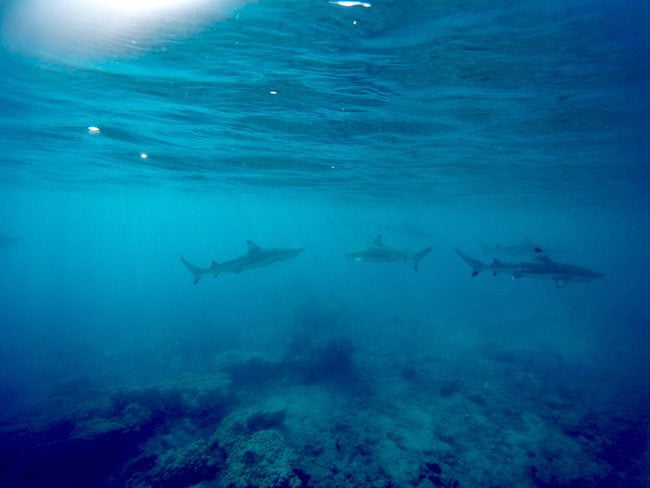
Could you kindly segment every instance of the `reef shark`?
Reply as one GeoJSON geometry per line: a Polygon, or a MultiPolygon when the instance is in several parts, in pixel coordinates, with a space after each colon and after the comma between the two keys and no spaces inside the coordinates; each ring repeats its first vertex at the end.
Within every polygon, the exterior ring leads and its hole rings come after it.
{"type": "Polygon", "coordinates": [[[181,261],[194,276],[194,284],[198,284],[203,275],[209,273],[216,277],[221,273],[233,272],[237,274],[245,270],[262,267],[266,267],[292,259],[299,255],[304,250],[301,248],[262,248],[250,240],[247,240],[248,249],[246,253],[239,257],[219,263],[213,260],[209,268],[201,268],[194,265],[188,261],[181,255],[181,261]]]}
{"type": "Polygon", "coordinates": [[[535,255],[535,249],[541,248],[527,236],[524,236],[521,243],[508,245],[497,244],[493,246],[488,246],[482,241],[479,242],[481,247],[483,256],[488,255],[495,256],[525,257],[529,257],[535,255]]]}
{"type": "Polygon", "coordinates": [[[455,249],[457,255],[467,263],[473,270],[472,277],[476,276],[486,269],[491,271],[494,276],[503,273],[509,274],[515,279],[525,277],[550,279],[554,281],[557,287],[561,287],[570,282],[589,282],[599,278],[605,278],[604,274],[582,267],[565,263],[561,263],[554,261],[545,254],[541,248],[535,248],[535,259],[529,262],[511,263],[503,262],[495,258],[491,264],[484,263],[463,253],[457,249],[455,249]]]}
{"type": "Polygon", "coordinates": [[[407,250],[402,250],[388,247],[383,244],[381,235],[377,235],[372,245],[365,248],[359,251],[348,252],[343,255],[358,261],[391,262],[400,261],[405,263],[412,262],[415,270],[417,270],[420,262],[432,249],[432,247],[428,247],[411,255],[407,250]]]}

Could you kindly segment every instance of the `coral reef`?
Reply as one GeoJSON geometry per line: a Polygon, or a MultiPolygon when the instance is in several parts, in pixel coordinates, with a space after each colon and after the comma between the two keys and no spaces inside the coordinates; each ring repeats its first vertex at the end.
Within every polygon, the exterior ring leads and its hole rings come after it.
{"type": "Polygon", "coordinates": [[[219,446],[217,442],[210,442],[200,439],[178,448],[165,450],[157,459],[156,463],[147,474],[143,484],[164,488],[169,488],[194,485],[200,482],[213,480],[222,469],[227,455],[219,446]]]}
{"type": "Polygon", "coordinates": [[[253,487],[264,488],[297,488],[303,486],[303,482],[295,470],[297,463],[297,456],[287,445],[283,436],[275,430],[260,430],[249,436],[240,436],[229,451],[225,469],[221,481],[223,486],[230,488],[249,488],[253,487]]]}
{"type": "Polygon", "coordinates": [[[258,354],[227,352],[215,359],[216,368],[158,383],[96,389],[83,401],[64,387],[57,387],[46,410],[24,417],[23,422],[4,422],[0,436],[0,481],[3,486],[76,486],[277,488],[374,487],[484,487],[513,486],[533,488],[604,486],[645,487],[649,474],[648,415],[644,410],[620,410],[615,387],[560,359],[525,351],[480,349],[467,353],[385,358],[341,338],[315,340],[303,337],[292,341],[278,360],[258,354]]]}

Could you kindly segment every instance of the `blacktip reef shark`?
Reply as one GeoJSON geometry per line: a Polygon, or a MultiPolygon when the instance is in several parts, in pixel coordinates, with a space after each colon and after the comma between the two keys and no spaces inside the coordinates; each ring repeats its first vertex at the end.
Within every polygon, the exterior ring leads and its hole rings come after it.
{"type": "Polygon", "coordinates": [[[405,262],[412,262],[415,270],[417,270],[420,262],[432,249],[432,247],[428,247],[418,252],[412,254],[407,251],[388,247],[383,244],[381,235],[377,235],[372,245],[358,251],[348,252],[344,255],[357,261],[392,262],[398,261],[405,262]]]}
{"type": "Polygon", "coordinates": [[[491,246],[486,245],[483,241],[479,241],[482,251],[483,256],[489,255],[496,257],[501,256],[520,257],[530,257],[536,255],[535,250],[542,247],[532,241],[528,236],[524,236],[519,244],[512,244],[506,245],[498,244],[491,246]]]}
{"type": "Polygon", "coordinates": [[[457,249],[455,249],[457,255],[467,263],[473,270],[472,277],[478,276],[483,270],[489,270],[495,276],[501,273],[506,273],[511,275],[515,279],[524,277],[552,279],[558,288],[563,286],[571,282],[589,282],[601,278],[605,278],[604,274],[582,267],[565,263],[561,263],[554,261],[545,254],[540,247],[535,249],[536,256],[532,262],[508,263],[496,259],[490,264],[484,263],[463,253],[457,249]]]}
{"type": "Polygon", "coordinates": [[[303,248],[262,248],[253,242],[249,240],[247,242],[248,250],[245,254],[239,257],[219,263],[213,260],[209,268],[201,268],[194,265],[188,261],[181,255],[181,260],[184,264],[194,276],[194,284],[198,284],[203,275],[210,273],[215,277],[222,273],[232,272],[237,274],[245,270],[256,268],[271,266],[275,264],[293,259],[303,252],[303,248]]]}

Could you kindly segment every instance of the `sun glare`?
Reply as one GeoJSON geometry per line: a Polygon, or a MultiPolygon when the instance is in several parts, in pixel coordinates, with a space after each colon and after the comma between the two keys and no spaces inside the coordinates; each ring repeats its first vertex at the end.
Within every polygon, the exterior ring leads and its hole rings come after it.
{"type": "Polygon", "coordinates": [[[15,50],[29,55],[68,62],[83,59],[97,59],[130,56],[171,38],[186,36],[210,22],[228,15],[234,7],[246,0],[98,0],[93,2],[85,0],[26,0],[15,2],[6,15],[2,29],[2,35],[6,44],[15,50]]]}
{"type": "Polygon", "coordinates": [[[210,3],[205,0],[106,0],[98,3],[107,10],[116,11],[127,14],[150,14],[163,11],[188,9],[195,8],[203,4],[210,3]]]}

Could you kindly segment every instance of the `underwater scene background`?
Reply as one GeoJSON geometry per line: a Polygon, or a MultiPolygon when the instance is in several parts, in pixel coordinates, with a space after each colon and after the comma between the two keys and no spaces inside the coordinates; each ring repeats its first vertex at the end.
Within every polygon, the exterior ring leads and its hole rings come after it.
{"type": "Polygon", "coordinates": [[[159,16],[137,9],[115,20],[69,1],[56,16],[37,1],[1,2],[0,106],[0,485],[11,487],[513,487],[649,487],[650,338],[649,97],[650,8],[642,1],[487,1],[378,0],[372,3],[274,0],[228,4],[210,1],[159,16]],[[303,248],[287,256],[276,248],[303,248]],[[187,266],[200,268],[198,284],[187,266]]]}

